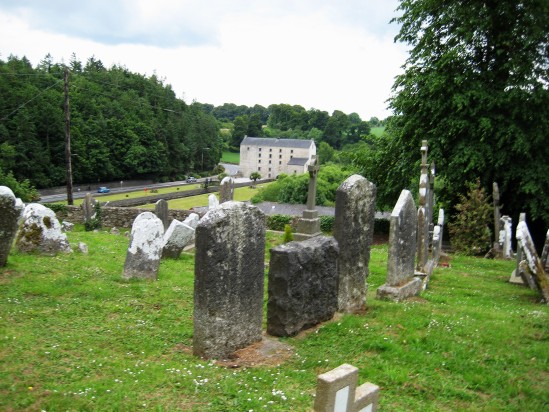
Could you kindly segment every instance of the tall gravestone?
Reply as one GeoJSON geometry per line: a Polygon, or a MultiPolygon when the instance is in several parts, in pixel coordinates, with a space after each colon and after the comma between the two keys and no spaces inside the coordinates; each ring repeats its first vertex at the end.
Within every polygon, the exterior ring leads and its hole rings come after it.
{"type": "Polygon", "coordinates": [[[86,193],[85,197],[82,204],[83,213],[84,217],[84,221],[87,222],[91,220],[95,215],[96,214],[95,209],[96,200],[94,199],[92,194],[90,193],[86,193]]]}
{"type": "MultiPolygon", "coordinates": [[[[522,260],[522,249],[518,241],[517,243],[516,254],[516,266],[511,275],[509,281],[510,283],[524,285],[525,283],[520,274],[520,264],[522,260]]],[[[520,213],[519,218],[519,222],[526,222],[526,213],[520,213]]]]}
{"type": "Polygon", "coordinates": [[[492,194],[493,202],[494,224],[494,237],[495,237],[493,245],[493,250],[496,257],[500,257],[501,251],[501,246],[499,241],[500,231],[500,222],[501,224],[500,210],[501,208],[499,203],[500,199],[499,188],[497,182],[493,182],[493,190],[492,194]]]}
{"type": "Polygon", "coordinates": [[[353,175],[344,181],[339,187],[336,192],[334,236],[338,243],[340,249],[338,268],[339,275],[338,296],[338,311],[352,313],[362,308],[365,302],[367,290],[367,279],[369,272],[370,249],[372,244],[375,214],[376,186],[360,175],[353,175]]]}
{"type": "Polygon", "coordinates": [[[338,283],[337,262],[339,250],[336,240],[332,237],[318,236],[299,242],[290,242],[271,249],[271,255],[269,269],[269,275],[267,313],[267,333],[276,336],[292,336],[305,329],[332,318],[338,307],[338,283]]]}
{"type": "Polygon", "coordinates": [[[220,186],[220,203],[223,203],[234,200],[234,181],[231,177],[227,176],[222,179],[220,186]]]}
{"type": "Polygon", "coordinates": [[[16,198],[11,189],[5,186],[0,186],[0,268],[6,265],[8,257],[17,229],[17,223],[22,211],[22,204],[19,199],[16,198]]]}
{"type": "Polygon", "coordinates": [[[19,251],[24,252],[37,252],[48,255],[54,255],[60,252],[68,253],[72,252],[66,234],[62,232],[61,226],[54,212],[50,209],[38,203],[30,203],[24,209],[22,215],[22,220],[16,238],[16,246],[19,251]]]}
{"type": "Polygon", "coordinates": [[[509,259],[513,257],[512,248],[512,220],[511,216],[503,215],[500,220],[502,224],[502,228],[500,230],[500,250],[503,257],[509,259]]]}
{"type": "Polygon", "coordinates": [[[144,212],[137,216],[133,223],[130,236],[130,241],[126,256],[123,274],[123,278],[128,279],[132,278],[157,279],[163,244],[164,227],[162,222],[153,212],[144,212]]]}
{"type": "Polygon", "coordinates": [[[414,276],[415,273],[414,268],[418,225],[415,204],[411,193],[407,190],[403,190],[391,215],[390,220],[389,251],[388,255],[387,276],[386,284],[377,289],[377,297],[395,300],[399,300],[418,294],[422,287],[422,280],[414,276]]]}
{"type": "Polygon", "coordinates": [[[309,181],[307,201],[307,208],[303,212],[302,217],[298,220],[296,232],[293,238],[297,241],[308,239],[312,237],[321,235],[320,224],[320,220],[316,206],[316,196],[317,176],[320,168],[316,155],[312,155],[312,163],[308,167],[309,177],[309,181]]]}
{"type": "Polygon", "coordinates": [[[516,237],[522,250],[522,255],[529,271],[534,280],[538,290],[541,294],[545,302],[549,305],[549,278],[537,254],[534,244],[527,226],[525,222],[519,222],[516,232],[516,237]]]}
{"type": "Polygon", "coordinates": [[[417,260],[416,269],[421,272],[425,271],[425,267],[428,259],[429,233],[428,209],[429,187],[429,182],[427,158],[428,150],[428,145],[427,140],[422,140],[421,151],[422,158],[420,179],[419,188],[419,206],[417,212],[417,240],[416,244],[417,248],[417,260]]]}
{"type": "Polygon", "coordinates": [[[549,274],[549,229],[546,234],[546,238],[540,259],[543,267],[544,267],[545,272],[549,274]]]}
{"type": "Polygon", "coordinates": [[[225,358],[237,350],[261,340],[264,284],[265,215],[256,207],[237,202],[226,202],[211,210],[202,218],[195,231],[195,246],[194,323],[193,350],[195,355],[210,358],[225,358]]]}
{"type": "Polygon", "coordinates": [[[168,202],[164,199],[159,199],[155,204],[155,213],[158,218],[162,221],[164,228],[164,230],[167,230],[169,226],[169,215],[168,202]]]}

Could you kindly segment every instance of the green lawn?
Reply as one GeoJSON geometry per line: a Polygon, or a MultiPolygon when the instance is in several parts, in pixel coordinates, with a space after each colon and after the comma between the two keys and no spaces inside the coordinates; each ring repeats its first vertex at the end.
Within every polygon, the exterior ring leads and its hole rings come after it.
{"type": "MultiPolygon", "coordinates": [[[[538,296],[529,289],[506,283],[515,263],[452,255],[450,266],[435,271],[428,290],[420,297],[401,303],[378,301],[374,291],[385,281],[387,249],[384,245],[374,247],[371,254],[368,297],[365,311],[355,315],[340,315],[308,333],[280,340],[292,348],[291,356],[280,365],[261,365],[233,368],[192,356],[194,257],[185,252],[180,259],[162,261],[158,281],[124,281],[121,277],[128,241],[126,236],[77,231],[67,233],[72,246],[84,241],[89,247],[89,255],[75,253],[50,257],[11,253],[6,267],[0,269],[0,410],[11,411],[133,411],[140,410],[247,411],[252,410],[309,411],[313,404],[317,375],[347,362],[358,367],[360,383],[369,381],[381,386],[381,411],[546,411],[549,404],[549,307],[538,302],[538,296]]],[[[280,242],[281,234],[268,234],[268,245],[280,242]]]]}
{"type": "Polygon", "coordinates": [[[227,163],[238,164],[239,164],[240,160],[240,153],[237,153],[225,151],[222,154],[221,162],[227,163]]]}

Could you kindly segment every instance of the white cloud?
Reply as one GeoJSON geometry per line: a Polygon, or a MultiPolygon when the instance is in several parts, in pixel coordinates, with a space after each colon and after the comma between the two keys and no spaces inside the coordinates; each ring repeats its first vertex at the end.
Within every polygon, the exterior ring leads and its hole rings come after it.
{"type": "Polygon", "coordinates": [[[106,65],[121,64],[133,71],[149,75],[155,72],[173,86],[178,96],[216,105],[226,102],[249,105],[281,103],[298,104],[331,112],[336,109],[349,113],[358,112],[364,120],[372,116],[385,117],[390,113],[385,109],[393,79],[406,58],[404,48],[393,43],[396,28],[386,24],[396,6],[395,1],[381,3],[380,7],[372,7],[375,2],[354,0],[335,3],[328,0],[279,1],[275,3],[265,0],[228,2],[220,0],[199,2],[160,0],[154,1],[93,1],[93,9],[75,2],[4,1],[0,8],[0,58],[6,59],[9,54],[25,55],[35,64],[49,52],[57,62],[62,58],[67,62],[73,52],[83,61],[94,55],[106,65]],[[76,20],[63,26],[56,25],[56,20],[47,17],[56,12],[60,4],[73,4],[67,14],[76,20]],[[48,5],[49,11],[38,17],[48,5]]]}

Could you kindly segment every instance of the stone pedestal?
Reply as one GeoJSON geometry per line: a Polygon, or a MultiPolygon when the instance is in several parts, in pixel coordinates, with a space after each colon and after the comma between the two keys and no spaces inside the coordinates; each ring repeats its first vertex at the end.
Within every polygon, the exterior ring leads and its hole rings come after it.
{"type": "Polygon", "coordinates": [[[318,210],[304,210],[303,213],[303,217],[298,220],[297,229],[296,233],[294,233],[294,240],[299,241],[305,240],[322,234],[320,228],[320,219],[318,216],[318,210]]]}

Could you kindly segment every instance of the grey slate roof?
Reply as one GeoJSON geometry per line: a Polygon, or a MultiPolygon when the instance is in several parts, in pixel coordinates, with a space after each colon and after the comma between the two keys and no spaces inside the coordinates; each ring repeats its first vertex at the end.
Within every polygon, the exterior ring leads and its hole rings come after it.
{"type": "Polygon", "coordinates": [[[301,148],[306,149],[311,146],[312,140],[290,139],[272,138],[245,137],[241,143],[242,145],[265,146],[285,148],[301,148]]]}
{"type": "Polygon", "coordinates": [[[307,158],[300,158],[294,157],[289,160],[288,165],[293,165],[304,166],[309,159],[307,158]]]}

